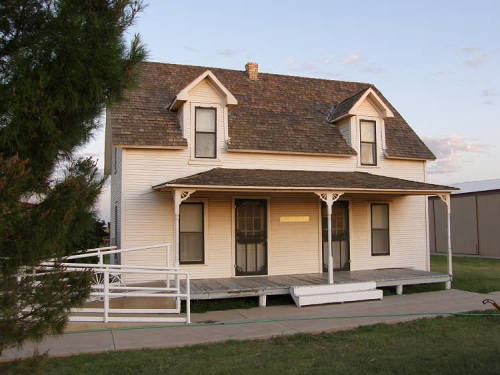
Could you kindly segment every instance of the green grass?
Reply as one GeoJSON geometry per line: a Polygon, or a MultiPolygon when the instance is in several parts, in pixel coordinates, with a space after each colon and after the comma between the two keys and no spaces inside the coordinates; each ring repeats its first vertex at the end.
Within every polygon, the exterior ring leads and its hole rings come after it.
{"type": "MultiPolygon", "coordinates": [[[[490,259],[466,257],[453,257],[453,279],[452,288],[457,289],[480,293],[487,293],[495,291],[500,291],[500,260],[496,259],[490,259]]],[[[409,286],[404,288],[404,294],[412,293],[442,290],[444,284],[433,284],[409,286]]],[[[435,255],[431,257],[431,270],[437,272],[447,273],[447,256],[435,255]]],[[[391,294],[394,292],[389,290],[386,294],[391,294]]]]}
{"type": "MultiPolygon", "coordinates": [[[[172,349],[127,351],[49,359],[44,364],[44,374],[117,374],[121,375],[136,374],[331,374],[426,374],[430,375],[465,374],[500,374],[500,313],[492,317],[441,317],[391,325],[379,324],[348,331],[315,335],[302,334],[265,340],[244,341],[240,342],[230,341],[218,344],[201,345],[172,349]]],[[[17,364],[10,363],[3,373],[16,373],[17,364]]]]}

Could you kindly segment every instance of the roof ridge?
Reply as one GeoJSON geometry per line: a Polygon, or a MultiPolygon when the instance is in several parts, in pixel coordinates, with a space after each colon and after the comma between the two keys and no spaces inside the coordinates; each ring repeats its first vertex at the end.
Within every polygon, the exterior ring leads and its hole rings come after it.
{"type": "MultiPolygon", "coordinates": [[[[289,77],[308,80],[313,80],[331,82],[337,82],[357,84],[361,84],[365,85],[374,86],[372,83],[368,82],[355,81],[345,80],[339,80],[323,78],[311,77],[300,76],[288,74],[272,73],[259,71],[258,75],[259,74],[283,77],[289,77]]],[[[141,64],[149,64],[164,65],[177,66],[198,68],[213,69],[223,70],[235,72],[245,73],[245,70],[241,70],[225,68],[220,67],[199,65],[185,64],[181,64],[169,63],[157,61],[145,61],[141,64]]]]}

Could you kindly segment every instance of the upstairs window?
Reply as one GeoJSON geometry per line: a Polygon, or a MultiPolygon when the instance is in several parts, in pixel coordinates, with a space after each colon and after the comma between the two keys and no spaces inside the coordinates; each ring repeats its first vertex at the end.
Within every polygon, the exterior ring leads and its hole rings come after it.
{"type": "Polygon", "coordinates": [[[377,165],[376,136],[376,125],[375,121],[360,120],[360,125],[360,161],[361,165],[377,165]]]}
{"type": "Polygon", "coordinates": [[[390,255],[389,232],[389,205],[380,203],[373,203],[371,206],[371,221],[372,255],[390,255]]]}
{"type": "Polygon", "coordinates": [[[216,108],[211,108],[195,107],[195,158],[216,158],[216,108]]]}

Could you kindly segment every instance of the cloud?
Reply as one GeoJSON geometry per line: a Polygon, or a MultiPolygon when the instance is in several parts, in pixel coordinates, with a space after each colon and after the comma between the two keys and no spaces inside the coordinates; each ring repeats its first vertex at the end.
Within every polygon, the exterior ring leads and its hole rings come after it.
{"type": "Polygon", "coordinates": [[[199,53],[200,51],[200,50],[190,46],[184,46],[183,49],[189,52],[195,53],[199,53]]]}
{"type": "Polygon", "coordinates": [[[331,54],[333,55],[325,56],[321,57],[320,60],[322,62],[326,64],[330,64],[334,62],[335,60],[335,55],[331,54]]]}
{"type": "Polygon", "coordinates": [[[380,74],[385,72],[384,69],[381,68],[374,65],[370,65],[372,66],[366,66],[361,69],[361,72],[376,74],[380,74]]]}
{"type": "Polygon", "coordinates": [[[238,52],[236,49],[228,48],[224,48],[226,49],[218,49],[216,52],[217,54],[222,56],[229,57],[235,56],[238,52]]]}
{"type": "Polygon", "coordinates": [[[352,64],[358,61],[360,57],[356,54],[352,54],[343,60],[342,64],[347,65],[352,64]]]}
{"type": "Polygon", "coordinates": [[[470,59],[466,60],[465,59],[464,64],[470,67],[476,67],[482,64],[490,58],[490,55],[486,54],[482,54],[470,59]]]}
{"type": "Polygon", "coordinates": [[[323,70],[318,64],[314,62],[304,61],[299,61],[293,57],[288,57],[285,61],[285,63],[289,72],[298,73],[304,73],[318,75],[325,77],[335,75],[328,71],[323,70]]]}
{"type": "Polygon", "coordinates": [[[481,92],[481,96],[484,97],[493,97],[500,96],[500,92],[493,88],[486,88],[488,89],[483,89],[481,92]]]}
{"type": "Polygon", "coordinates": [[[459,170],[465,156],[469,154],[475,154],[487,152],[487,151],[491,146],[489,145],[476,143],[469,141],[458,135],[454,135],[452,136],[443,138],[439,138],[428,136],[423,138],[424,141],[436,155],[437,160],[429,165],[429,174],[443,174],[455,172],[459,170]]]}
{"type": "Polygon", "coordinates": [[[471,54],[479,52],[480,48],[476,46],[466,46],[468,47],[464,47],[460,48],[460,51],[464,54],[471,54]]]}

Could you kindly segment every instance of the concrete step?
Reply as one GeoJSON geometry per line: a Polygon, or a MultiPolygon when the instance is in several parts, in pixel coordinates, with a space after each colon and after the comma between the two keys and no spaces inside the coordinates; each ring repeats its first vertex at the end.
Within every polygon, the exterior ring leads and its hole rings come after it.
{"type": "Polygon", "coordinates": [[[292,286],[290,289],[290,293],[297,306],[315,305],[319,304],[336,303],[359,301],[374,300],[383,299],[383,290],[377,290],[375,282],[361,282],[359,283],[352,283],[303,286],[292,286]]]}

